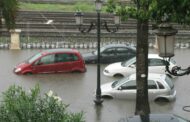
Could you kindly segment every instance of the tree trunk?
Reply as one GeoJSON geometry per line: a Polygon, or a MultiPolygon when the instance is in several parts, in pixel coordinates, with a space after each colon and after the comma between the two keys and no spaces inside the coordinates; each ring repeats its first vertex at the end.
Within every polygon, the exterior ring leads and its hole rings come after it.
{"type": "MultiPolygon", "coordinates": [[[[2,10],[1,6],[3,5],[1,5],[2,3],[1,1],[0,4],[0,29],[2,26],[2,10]]],[[[0,35],[1,37],[1,33],[0,31],[0,35]]]]}
{"type": "Polygon", "coordinates": [[[136,70],[137,76],[136,74],[137,88],[136,104],[136,108],[135,113],[137,115],[146,115],[150,113],[150,110],[148,98],[148,85],[147,81],[148,73],[148,20],[143,20],[145,21],[139,20],[138,19],[137,26],[137,53],[136,58],[137,56],[136,70]]]}

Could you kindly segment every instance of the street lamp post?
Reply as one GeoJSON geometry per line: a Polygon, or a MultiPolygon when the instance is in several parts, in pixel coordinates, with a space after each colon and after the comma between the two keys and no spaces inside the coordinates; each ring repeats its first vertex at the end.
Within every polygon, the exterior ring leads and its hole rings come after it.
{"type": "Polygon", "coordinates": [[[100,65],[100,61],[101,59],[100,54],[100,50],[101,34],[101,25],[103,25],[108,32],[113,33],[117,32],[119,27],[120,21],[120,17],[116,15],[114,16],[115,28],[111,29],[108,26],[107,22],[105,21],[101,22],[100,17],[100,13],[102,5],[102,1],[100,0],[96,0],[95,3],[97,15],[97,21],[95,22],[90,22],[90,26],[87,28],[82,28],[83,22],[83,18],[84,14],[80,12],[75,13],[76,24],[79,26],[79,31],[82,33],[89,33],[93,28],[94,30],[94,28],[96,24],[97,34],[97,81],[96,96],[94,101],[96,105],[101,105],[103,101],[103,99],[101,97],[101,87],[100,89],[101,82],[100,65]]]}
{"type": "Polygon", "coordinates": [[[177,32],[177,30],[173,29],[171,25],[170,24],[165,22],[166,23],[162,23],[158,26],[160,27],[155,31],[156,37],[157,42],[158,46],[159,55],[165,59],[167,63],[165,64],[166,66],[166,70],[170,75],[177,76],[182,76],[190,74],[190,66],[184,69],[180,68],[182,67],[177,66],[173,67],[171,71],[170,71],[169,67],[169,63],[167,62],[171,59],[170,58],[174,56],[174,52],[175,36],[177,32]]]}
{"type": "Polygon", "coordinates": [[[101,31],[100,26],[100,8],[102,7],[98,7],[97,3],[96,1],[97,8],[96,6],[97,16],[97,56],[98,54],[97,59],[97,83],[96,96],[94,101],[96,104],[100,104],[104,101],[101,99],[101,93],[100,82],[101,78],[99,77],[101,77],[100,70],[100,43],[101,39],[100,35],[101,31]]]}

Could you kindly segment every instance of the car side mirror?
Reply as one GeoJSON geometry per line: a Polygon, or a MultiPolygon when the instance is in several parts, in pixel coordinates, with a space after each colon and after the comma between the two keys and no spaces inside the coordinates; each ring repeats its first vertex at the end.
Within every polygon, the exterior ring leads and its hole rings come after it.
{"type": "Polygon", "coordinates": [[[135,68],[135,64],[132,64],[128,67],[135,68]]]}
{"type": "Polygon", "coordinates": [[[41,65],[43,65],[43,63],[38,61],[38,63],[37,61],[34,65],[36,66],[41,65]]]}
{"type": "Polygon", "coordinates": [[[41,62],[39,62],[38,65],[43,65],[43,63],[41,62]]]}
{"type": "Polygon", "coordinates": [[[119,87],[118,90],[122,90],[122,87],[119,87]]]}

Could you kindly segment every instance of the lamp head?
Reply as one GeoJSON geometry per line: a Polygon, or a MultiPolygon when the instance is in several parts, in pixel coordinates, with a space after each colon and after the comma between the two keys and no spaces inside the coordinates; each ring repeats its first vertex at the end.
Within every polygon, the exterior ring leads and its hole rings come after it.
{"type": "Polygon", "coordinates": [[[170,58],[174,56],[174,50],[175,36],[177,32],[177,30],[172,28],[172,26],[170,24],[166,23],[162,23],[158,26],[160,27],[155,31],[156,36],[157,34],[156,39],[158,47],[159,55],[162,57],[166,58],[170,58]]]}
{"type": "Polygon", "coordinates": [[[100,11],[102,7],[103,2],[100,0],[95,0],[95,3],[96,11],[100,11]]]}
{"type": "Polygon", "coordinates": [[[121,18],[119,15],[115,14],[114,14],[114,21],[115,25],[120,25],[121,21],[120,17],[121,18]]]}
{"type": "Polygon", "coordinates": [[[79,12],[77,12],[74,14],[77,26],[78,25],[82,25],[83,23],[83,18],[84,14],[83,13],[78,11],[79,12]]]}

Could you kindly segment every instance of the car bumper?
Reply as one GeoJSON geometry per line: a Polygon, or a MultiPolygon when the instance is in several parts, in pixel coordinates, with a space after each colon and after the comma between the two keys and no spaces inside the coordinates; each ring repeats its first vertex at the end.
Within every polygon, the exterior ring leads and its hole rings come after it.
{"type": "Polygon", "coordinates": [[[174,101],[176,98],[176,89],[173,93],[173,94],[166,96],[161,96],[169,100],[170,101],[174,101]]]}
{"type": "Polygon", "coordinates": [[[105,76],[113,77],[113,74],[111,73],[109,73],[104,70],[103,73],[105,76]]]}
{"type": "Polygon", "coordinates": [[[20,72],[16,72],[16,69],[13,69],[13,73],[17,74],[18,75],[23,74],[19,71],[20,72]]]}
{"type": "Polygon", "coordinates": [[[169,100],[172,101],[176,99],[176,92],[175,90],[173,94],[169,96],[169,100]]]}

